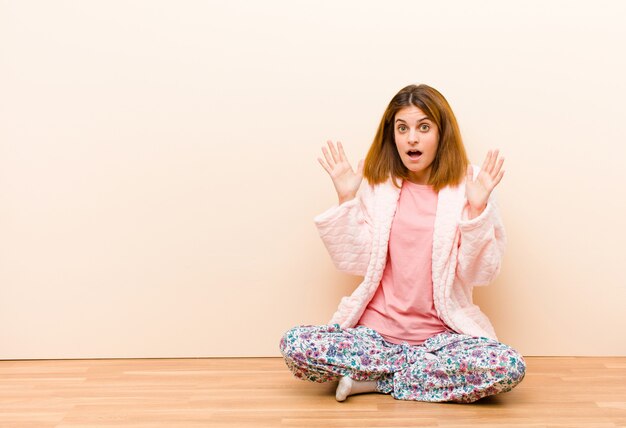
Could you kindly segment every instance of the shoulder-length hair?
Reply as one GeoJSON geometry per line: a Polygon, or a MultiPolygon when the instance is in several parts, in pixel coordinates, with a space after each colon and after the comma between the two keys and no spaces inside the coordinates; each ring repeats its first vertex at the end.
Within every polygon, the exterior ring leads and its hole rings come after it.
{"type": "Polygon", "coordinates": [[[365,159],[364,170],[364,175],[370,184],[379,184],[385,182],[391,177],[395,185],[399,187],[398,179],[407,180],[409,176],[409,171],[402,162],[395,143],[394,130],[394,121],[396,113],[404,107],[415,106],[421,110],[436,124],[439,134],[439,139],[437,151],[431,167],[431,171],[428,184],[438,191],[444,187],[458,185],[463,180],[469,161],[464,147],[456,118],[444,96],[433,88],[422,84],[420,85],[410,85],[402,89],[393,97],[384,113],[372,144],[365,159]]]}

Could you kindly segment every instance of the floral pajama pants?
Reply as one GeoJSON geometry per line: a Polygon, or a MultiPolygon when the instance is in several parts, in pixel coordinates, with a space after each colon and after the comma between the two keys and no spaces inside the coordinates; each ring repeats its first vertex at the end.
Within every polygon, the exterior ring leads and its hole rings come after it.
{"type": "Polygon", "coordinates": [[[377,392],[391,394],[395,399],[437,402],[451,401],[458,402],[472,402],[484,397],[512,390],[525,376],[525,363],[522,356],[512,348],[489,338],[471,336],[447,332],[429,338],[422,345],[394,344],[385,341],[379,333],[364,326],[342,329],[336,324],[319,326],[299,326],[288,331],[281,340],[280,348],[287,365],[297,378],[315,382],[334,381],[345,375],[357,381],[377,380],[377,392]]]}

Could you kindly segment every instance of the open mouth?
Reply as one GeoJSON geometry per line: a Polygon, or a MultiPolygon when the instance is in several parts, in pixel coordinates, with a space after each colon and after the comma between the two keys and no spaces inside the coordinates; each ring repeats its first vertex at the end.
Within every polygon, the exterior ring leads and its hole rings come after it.
{"type": "Polygon", "coordinates": [[[412,159],[418,159],[422,154],[422,152],[418,150],[411,150],[407,152],[407,155],[412,159]]]}

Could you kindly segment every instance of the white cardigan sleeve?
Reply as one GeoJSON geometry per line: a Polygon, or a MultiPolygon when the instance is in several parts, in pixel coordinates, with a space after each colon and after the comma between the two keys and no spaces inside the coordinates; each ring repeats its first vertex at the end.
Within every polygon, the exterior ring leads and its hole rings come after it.
{"type": "Polygon", "coordinates": [[[367,205],[371,195],[371,188],[366,183],[355,198],[340,205],[336,205],[316,217],[314,221],[322,240],[328,251],[333,262],[338,270],[363,277],[367,270],[371,253],[373,229],[371,218],[367,205]]]}
{"type": "Polygon", "coordinates": [[[488,203],[484,211],[477,217],[471,220],[461,220],[459,225],[460,235],[460,242],[456,275],[462,282],[471,287],[489,284],[499,273],[502,259],[505,250],[506,240],[504,228],[495,202],[492,198],[488,203]]]}

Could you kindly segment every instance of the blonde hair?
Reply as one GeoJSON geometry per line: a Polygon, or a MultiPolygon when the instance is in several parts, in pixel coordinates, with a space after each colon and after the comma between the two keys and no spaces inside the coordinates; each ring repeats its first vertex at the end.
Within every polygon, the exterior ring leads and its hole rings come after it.
{"type": "Polygon", "coordinates": [[[415,106],[421,110],[436,124],[439,134],[439,139],[437,151],[431,167],[431,171],[428,184],[433,186],[434,190],[438,191],[443,187],[460,184],[469,163],[463,143],[456,118],[446,99],[434,88],[423,84],[419,85],[410,85],[402,89],[393,97],[384,113],[375,136],[366,157],[364,167],[364,175],[370,184],[379,184],[385,182],[391,177],[395,185],[399,186],[397,179],[408,180],[409,172],[402,162],[395,143],[394,130],[394,119],[397,112],[404,107],[415,106]]]}

